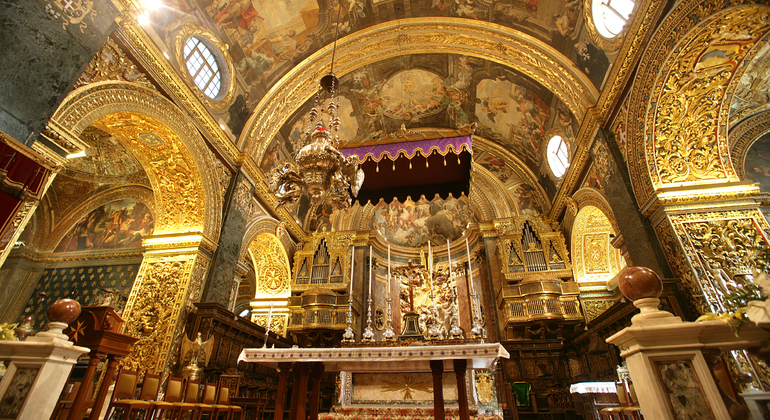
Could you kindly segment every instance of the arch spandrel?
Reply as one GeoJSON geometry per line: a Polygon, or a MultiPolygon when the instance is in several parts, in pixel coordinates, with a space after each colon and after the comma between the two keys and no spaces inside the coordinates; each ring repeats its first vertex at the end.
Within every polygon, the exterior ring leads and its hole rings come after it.
{"type": "MultiPolygon", "coordinates": [[[[404,55],[439,52],[477,57],[507,66],[528,76],[554,93],[578,119],[583,119],[588,108],[594,105],[598,97],[598,92],[586,75],[562,54],[543,42],[522,33],[511,33],[509,29],[493,23],[451,18],[418,18],[384,23],[349,35],[338,42],[335,60],[335,75],[341,77],[367,64],[404,55]]],[[[247,151],[259,162],[271,141],[293,113],[303,105],[318,90],[318,82],[329,70],[332,46],[329,45],[310,56],[281,79],[258,104],[248,122],[238,143],[241,149],[247,151]]]]}
{"type": "Polygon", "coordinates": [[[79,88],[71,93],[58,108],[52,120],[76,137],[93,123],[121,140],[141,162],[156,192],[156,234],[191,232],[199,232],[215,242],[218,238],[221,222],[222,194],[218,179],[213,155],[195,128],[184,114],[175,105],[152,90],[133,83],[121,82],[100,82],[79,88]],[[167,139],[160,145],[149,136],[139,139],[139,135],[150,134],[153,130],[162,131],[167,139]],[[174,174],[175,168],[184,170],[174,174]]]}

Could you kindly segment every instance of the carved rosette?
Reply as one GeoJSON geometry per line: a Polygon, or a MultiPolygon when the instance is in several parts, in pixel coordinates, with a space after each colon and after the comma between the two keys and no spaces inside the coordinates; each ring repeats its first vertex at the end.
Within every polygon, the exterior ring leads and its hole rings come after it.
{"type": "Polygon", "coordinates": [[[132,347],[132,351],[122,364],[131,369],[145,368],[154,373],[162,372],[170,355],[175,333],[186,312],[185,308],[193,272],[201,262],[202,257],[196,254],[185,254],[174,256],[161,256],[145,257],[124,311],[125,325],[125,333],[139,339],[132,347]]]}

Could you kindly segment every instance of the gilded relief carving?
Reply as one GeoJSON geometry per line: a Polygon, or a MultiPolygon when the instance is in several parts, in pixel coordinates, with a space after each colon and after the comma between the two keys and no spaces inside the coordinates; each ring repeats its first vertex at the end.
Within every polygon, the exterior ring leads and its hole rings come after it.
{"type": "Polygon", "coordinates": [[[214,164],[214,158],[195,127],[191,125],[186,116],[174,105],[147,88],[132,84],[113,82],[104,82],[91,85],[88,89],[75,91],[68,96],[56,112],[51,121],[74,133],[79,133],[98,119],[105,125],[101,128],[108,132],[107,125],[115,125],[115,130],[124,129],[116,115],[127,116],[126,127],[134,136],[127,141],[115,136],[137,156],[148,175],[155,190],[160,192],[157,197],[169,201],[162,204],[176,210],[175,219],[167,217],[169,213],[156,205],[160,219],[156,225],[156,234],[183,231],[202,231],[208,237],[214,240],[218,238],[221,219],[222,198],[214,164]],[[138,135],[152,133],[156,128],[164,134],[166,140],[152,147],[153,142],[139,139],[138,135]],[[197,195],[197,200],[188,208],[196,210],[189,212],[179,209],[179,201],[187,202],[191,195],[197,195]],[[165,192],[159,186],[161,180],[177,190],[165,192]],[[152,154],[155,160],[152,164],[145,152],[152,154]],[[182,192],[182,188],[194,188],[197,190],[182,192]],[[181,201],[176,193],[184,197],[181,201]],[[162,170],[169,173],[155,173],[162,170]]]}
{"type": "MultiPolygon", "coordinates": [[[[668,184],[720,179],[737,180],[729,158],[726,139],[727,116],[730,101],[723,101],[735,87],[730,84],[743,70],[742,61],[751,55],[751,48],[769,28],[763,15],[768,10],[760,6],[747,6],[719,13],[726,4],[711,0],[698,3],[680,3],[660,27],[640,63],[629,107],[629,138],[640,139],[629,144],[628,156],[629,170],[638,202],[645,203],[654,190],[668,184]],[[655,98],[655,108],[648,108],[649,98],[655,98]]],[[[745,3],[737,0],[733,5],[745,3]]]]}
{"type": "Polygon", "coordinates": [[[613,299],[606,299],[604,300],[582,300],[581,302],[585,315],[586,322],[590,322],[597,318],[600,315],[613,306],[616,301],[613,299]]]}
{"type": "Polygon", "coordinates": [[[156,192],[156,213],[159,217],[156,226],[156,234],[172,233],[190,231],[202,231],[206,212],[205,200],[202,196],[203,185],[197,168],[190,152],[185,148],[180,146],[181,141],[171,129],[153,118],[141,114],[118,112],[107,116],[95,122],[94,126],[112,134],[131,150],[144,166],[156,192]],[[146,134],[153,134],[152,138],[146,134]]]}
{"type": "Polygon", "coordinates": [[[136,370],[145,368],[154,373],[160,373],[165,365],[182,305],[186,299],[186,291],[192,266],[195,262],[195,255],[190,256],[145,258],[131,294],[124,310],[124,317],[127,321],[124,328],[126,334],[140,339],[132,346],[132,351],[123,363],[126,367],[136,370]]]}
{"type": "Polygon", "coordinates": [[[89,64],[74,86],[73,90],[88,84],[104,81],[121,81],[137,83],[150,89],[157,90],[153,84],[147,79],[146,75],[139,70],[136,65],[112,39],[108,38],[106,42],[89,64]]]}
{"type": "Polygon", "coordinates": [[[255,297],[259,298],[274,297],[289,297],[291,290],[290,286],[291,278],[288,258],[284,248],[279,239],[272,234],[264,233],[259,235],[253,240],[249,246],[249,250],[254,266],[256,277],[256,289],[255,297]]]}

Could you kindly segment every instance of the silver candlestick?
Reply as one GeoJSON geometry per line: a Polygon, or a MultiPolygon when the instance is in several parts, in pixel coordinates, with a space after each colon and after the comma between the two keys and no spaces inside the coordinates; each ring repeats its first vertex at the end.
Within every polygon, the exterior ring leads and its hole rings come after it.
{"type": "Polygon", "coordinates": [[[374,334],[372,326],[372,300],[370,295],[368,299],[367,320],[367,326],[362,336],[362,342],[374,342],[374,334]]]}
{"type": "Polygon", "coordinates": [[[386,341],[395,341],[396,335],[392,327],[392,311],[391,306],[392,298],[388,296],[387,301],[388,304],[387,309],[387,318],[386,325],[385,329],[383,333],[383,339],[386,341]]]}
{"type": "Polygon", "coordinates": [[[429,340],[436,340],[441,339],[441,332],[439,327],[438,312],[437,306],[435,302],[435,296],[432,291],[430,295],[432,301],[431,312],[431,316],[430,323],[427,329],[426,338],[429,340]]]}
{"type": "Polygon", "coordinates": [[[472,298],[472,305],[473,323],[471,333],[472,338],[479,339],[484,339],[486,335],[485,329],[481,322],[480,311],[481,310],[480,306],[478,293],[473,293],[472,298]]]}
{"type": "Polygon", "coordinates": [[[343,342],[355,342],[355,334],[352,327],[352,296],[351,294],[348,301],[349,307],[347,313],[347,326],[345,332],[342,337],[343,342]]]}
{"type": "MultiPolygon", "coordinates": [[[[452,306],[452,313],[450,323],[450,330],[448,334],[451,339],[464,339],[464,332],[459,324],[458,313],[459,312],[457,294],[455,286],[452,290],[453,305],[452,306]]],[[[450,272],[450,279],[451,277],[451,270],[450,272]]]]}

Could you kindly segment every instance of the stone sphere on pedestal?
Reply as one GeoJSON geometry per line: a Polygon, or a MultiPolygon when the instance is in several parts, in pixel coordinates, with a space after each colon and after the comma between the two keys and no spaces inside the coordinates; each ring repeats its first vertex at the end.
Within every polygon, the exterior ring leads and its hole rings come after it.
{"type": "Polygon", "coordinates": [[[627,267],[620,275],[618,279],[618,286],[622,294],[628,299],[632,301],[636,301],[640,299],[649,298],[658,298],[661,294],[663,289],[662,282],[657,274],[648,268],[644,267],[627,267]]]}
{"type": "Polygon", "coordinates": [[[67,324],[69,324],[74,321],[79,317],[81,310],[81,305],[76,300],[70,299],[59,299],[50,306],[47,311],[47,315],[49,322],[61,322],[67,324]]]}

